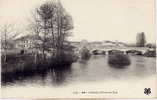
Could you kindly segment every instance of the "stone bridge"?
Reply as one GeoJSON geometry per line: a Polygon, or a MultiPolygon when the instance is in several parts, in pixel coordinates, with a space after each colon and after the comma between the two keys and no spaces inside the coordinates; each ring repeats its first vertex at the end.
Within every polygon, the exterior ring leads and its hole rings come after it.
{"type": "Polygon", "coordinates": [[[144,53],[149,49],[145,47],[107,47],[105,48],[95,48],[91,49],[90,47],[90,52],[93,52],[95,50],[107,52],[113,50],[118,50],[124,52],[126,54],[127,51],[132,50],[140,51],[140,52],[144,53]]]}
{"type": "Polygon", "coordinates": [[[148,50],[148,47],[132,47],[125,45],[119,45],[118,43],[118,45],[115,43],[108,43],[104,42],[106,43],[101,42],[99,43],[100,42],[96,43],[90,43],[84,42],[86,43],[75,42],[77,43],[72,43],[75,48],[76,46],[75,51],[78,52],[84,47],[88,48],[90,50],[91,54],[94,50],[101,51],[105,52],[105,54],[108,54],[109,51],[115,50],[122,51],[125,55],[127,52],[127,51],[131,50],[137,52],[139,52],[143,54],[148,50]]]}
{"type": "MultiPolygon", "coordinates": [[[[116,50],[121,51],[125,54],[127,54],[127,51],[132,50],[134,50],[142,53],[143,54],[149,49],[146,47],[105,47],[101,48],[103,47],[99,48],[101,47],[96,48],[86,47],[91,51],[89,52],[94,53],[92,52],[96,50],[100,52],[105,52],[106,55],[108,55],[109,51],[116,50]]],[[[76,51],[79,52],[81,48],[80,46],[79,49],[78,47],[76,51]]]]}

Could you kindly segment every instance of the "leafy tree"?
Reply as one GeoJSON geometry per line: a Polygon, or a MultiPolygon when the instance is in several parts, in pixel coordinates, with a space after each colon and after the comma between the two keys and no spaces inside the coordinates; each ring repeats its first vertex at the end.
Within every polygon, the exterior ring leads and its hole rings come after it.
{"type": "Polygon", "coordinates": [[[19,33],[15,28],[13,24],[5,24],[0,27],[1,39],[1,47],[3,50],[3,52],[2,52],[4,55],[4,61],[6,61],[6,58],[7,52],[9,48],[15,46],[13,45],[13,41],[19,34],[19,33]]]}
{"type": "MultiPolygon", "coordinates": [[[[32,24],[32,28],[33,32],[37,34],[38,37],[41,42],[40,47],[42,48],[42,52],[44,56],[45,55],[45,51],[54,49],[53,50],[53,55],[60,56],[61,53],[64,48],[64,45],[67,40],[67,37],[70,36],[71,31],[69,30],[73,29],[73,23],[72,18],[66,11],[63,7],[61,3],[58,1],[47,1],[39,7],[35,9],[35,14],[33,20],[34,20],[32,24]]],[[[45,56],[44,57],[45,59],[45,56]]]]}

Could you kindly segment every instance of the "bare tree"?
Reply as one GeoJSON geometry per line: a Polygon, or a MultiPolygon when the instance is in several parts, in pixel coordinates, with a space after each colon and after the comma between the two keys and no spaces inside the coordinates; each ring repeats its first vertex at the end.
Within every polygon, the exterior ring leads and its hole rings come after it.
{"type": "Polygon", "coordinates": [[[8,50],[10,45],[12,45],[12,41],[19,35],[18,31],[16,30],[13,24],[3,24],[5,25],[1,26],[0,30],[1,34],[1,49],[3,49],[4,57],[4,61],[6,61],[7,50],[8,50]]]}
{"type": "Polygon", "coordinates": [[[63,7],[60,1],[56,3],[57,7],[57,15],[56,13],[57,17],[56,15],[57,27],[57,46],[56,44],[57,48],[57,57],[60,57],[60,55],[62,52],[64,45],[64,43],[67,36],[68,38],[71,29],[73,29],[73,23],[72,18],[66,11],[63,7]]]}

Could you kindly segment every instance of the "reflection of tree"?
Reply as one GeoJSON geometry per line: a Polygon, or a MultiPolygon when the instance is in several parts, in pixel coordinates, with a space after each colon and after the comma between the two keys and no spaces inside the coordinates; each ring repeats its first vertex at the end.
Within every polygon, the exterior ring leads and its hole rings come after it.
{"type": "Polygon", "coordinates": [[[140,77],[144,75],[148,75],[144,73],[147,71],[147,67],[145,66],[146,64],[144,63],[147,63],[146,59],[142,57],[136,57],[138,58],[134,58],[136,59],[134,63],[135,63],[135,67],[133,71],[133,75],[134,73],[135,75],[140,77]]]}
{"type": "Polygon", "coordinates": [[[71,72],[71,66],[66,66],[66,68],[61,68],[63,67],[57,68],[55,68],[51,69],[51,76],[53,81],[52,82],[58,85],[59,85],[65,82],[69,74],[70,76],[71,72]]]}

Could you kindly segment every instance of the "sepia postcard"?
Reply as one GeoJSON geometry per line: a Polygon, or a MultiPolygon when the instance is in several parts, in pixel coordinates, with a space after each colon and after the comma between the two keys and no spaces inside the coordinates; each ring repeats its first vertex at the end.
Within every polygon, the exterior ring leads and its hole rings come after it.
{"type": "MultiPolygon", "coordinates": [[[[1,98],[24,98],[22,99],[31,98],[57,98],[73,98],[71,100],[77,98],[99,98],[102,100],[106,100],[102,98],[156,98],[157,96],[156,56],[156,44],[155,21],[155,0],[0,0],[0,19],[1,51],[1,98]]],[[[116,100],[120,99],[112,99],[116,100]]]]}

